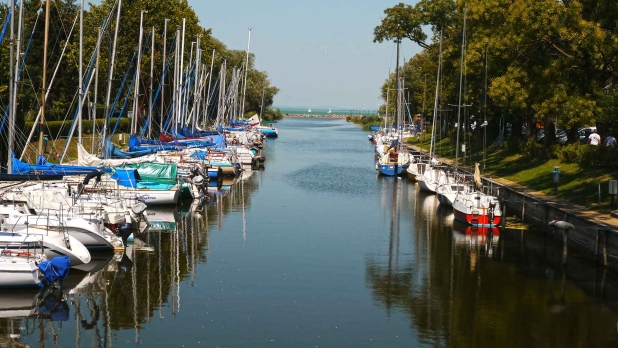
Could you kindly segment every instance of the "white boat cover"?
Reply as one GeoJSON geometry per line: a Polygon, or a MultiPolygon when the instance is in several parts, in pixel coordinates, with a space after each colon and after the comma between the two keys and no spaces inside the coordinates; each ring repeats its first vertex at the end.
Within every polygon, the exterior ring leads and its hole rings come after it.
{"type": "Polygon", "coordinates": [[[78,144],[78,161],[79,165],[89,166],[104,167],[111,167],[120,166],[126,164],[152,163],[155,162],[162,163],[162,161],[157,159],[156,155],[143,156],[141,157],[126,159],[101,159],[87,152],[81,144],[78,144]]]}

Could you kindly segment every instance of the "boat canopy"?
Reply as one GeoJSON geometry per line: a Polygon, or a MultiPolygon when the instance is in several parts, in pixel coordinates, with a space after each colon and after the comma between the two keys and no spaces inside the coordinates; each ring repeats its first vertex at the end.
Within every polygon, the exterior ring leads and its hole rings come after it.
{"type": "Polygon", "coordinates": [[[162,184],[172,185],[176,183],[177,179],[177,164],[173,163],[172,164],[166,163],[141,163],[139,164],[129,164],[122,167],[122,169],[132,169],[137,170],[139,177],[143,180],[157,183],[162,184]]]}

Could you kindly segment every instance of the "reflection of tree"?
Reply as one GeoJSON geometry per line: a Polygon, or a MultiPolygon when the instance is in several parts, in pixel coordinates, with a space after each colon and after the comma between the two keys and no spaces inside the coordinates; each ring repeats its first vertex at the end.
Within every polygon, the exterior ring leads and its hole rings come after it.
{"type": "MultiPolygon", "coordinates": [[[[422,193],[401,205],[397,205],[398,200],[392,199],[390,207],[385,204],[383,209],[391,212],[391,218],[398,218],[392,209],[413,209],[412,239],[416,245],[412,246],[413,254],[408,251],[401,252],[395,247],[389,247],[389,256],[369,255],[365,259],[366,282],[376,302],[384,306],[388,316],[394,311],[400,311],[409,315],[411,329],[418,333],[422,343],[438,347],[513,347],[532,346],[565,347],[614,346],[618,341],[616,334],[617,311],[606,304],[599,304],[592,300],[577,286],[558,275],[548,277],[548,272],[560,274],[560,269],[555,270],[548,265],[547,254],[559,261],[559,252],[554,258],[542,241],[529,238],[522,255],[520,234],[502,233],[490,259],[483,243],[456,243],[451,227],[436,212],[436,206],[430,207],[422,193]]],[[[400,230],[389,232],[389,246],[396,244],[400,230]]],[[[396,219],[389,226],[399,228],[396,219]]]]}

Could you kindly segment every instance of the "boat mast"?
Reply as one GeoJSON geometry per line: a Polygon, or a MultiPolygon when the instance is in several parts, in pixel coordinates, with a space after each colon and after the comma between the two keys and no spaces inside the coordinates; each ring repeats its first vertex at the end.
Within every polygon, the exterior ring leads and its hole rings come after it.
{"type": "Polygon", "coordinates": [[[91,153],[94,153],[95,149],[94,147],[95,145],[96,123],[96,112],[97,102],[98,80],[99,72],[100,50],[100,41],[102,37],[102,31],[100,26],[98,29],[98,34],[99,42],[97,46],[97,53],[95,69],[96,73],[95,75],[94,96],[92,115],[93,115],[92,120],[92,142],[91,153]]]}
{"type": "Polygon", "coordinates": [[[194,88],[193,111],[194,109],[196,114],[192,115],[192,121],[193,125],[192,126],[194,132],[197,125],[197,120],[199,112],[200,91],[198,90],[201,83],[200,71],[201,59],[200,53],[201,53],[200,45],[200,41],[201,35],[197,35],[196,43],[195,66],[195,75],[194,88]]]}
{"type": "Polygon", "coordinates": [[[252,29],[250,28],[247,30],[249,31],[248,38],[248,44],[246,53],[245,70],[243,87],[243,91],[241,107],[241,113],[240,118],[244,118],[245,108],[245,101],[246,89],[247,77],[249,69],[249,54],[250,50],[251,34],[252,29]]]}
{"type": "Polygon", "coordinates": [[[460,122],[462,102],[462,89],[464,56],[465,52],[466,23],[467,5],[464,8],[464,15],[463,30],[462,43],[460,65],[460,70],[459,93],[458,111],[457,120],[457,126],[456,149],[455,171],[457,171],[459,162],[458,163],[459,151],[459,137],[461,126],[460,122]]]}
{"type": "Polygon", "coordinates": [[[400,47],[401,39],[398,35],[397,39],[397,43],[396,64],[396,118],[396,124],[397,130],[399,130],[400,114],[400,97],[401,99],[400,92],[399,70],[399,61],[400,47]]]}
{"type": "Polygon", "coordinates": [[[109,69],[107,83],[107,90],[105,103],[105,118],[102,137],[103,141],[105,141],[107,134],[107,128],[109,121],[109,111],[111,94],[112,82],[114,68],[116,48],[119,26],[120,20],[121,6],[122,0],[118,0],[118,6],[115,27],[115,31],[112,49],[112,54],[109,69]]]}
{"type": "Polygon", "coordinates": [[[137,122],[139,114],[139,90],[140,80],[141,60],[142,50],[143,28],[143,18],[144,14],[149,12],[145,10],[141,10],[140,15],[140,26],[138,42],[138,52],[136,68],[135,83],[133,106],[133,118],[131,124],[131,134],[136,134],[137,130],[137,122]]]}
{"type": "Polygon", "coordinates": [[[265,94],[265,86],[263,86],[263,88],[260,109],[260,117],[259,115],[260,120],[262,119],[263,115],[263,109],[265,94]]]}
{"type": "Polygon", "coordinates": [[[206,100],[206,105],[204,113],[205,113],[203,127],[205,127],[206,121],[207,116],[208,118],[208,114],[210,103],[211,83],[213,70],[215,54],[215,49],[213,49],[212,53],[210,70],[209,77],[208,90],[206,100]]]}
{"type": "Polygon", "coordinates": [[[167,56],[167,49],[166,45],[167,35],[167,24],[169,20],[167,17],[164,21],[163,49],[162,69],[161,82],[161,98],[160,121],[160,134],[163,133],[163,120],[165,111],[164,104],[165,97],[164,93],[165,79],[165,75],[167,56]]]}
{"type": "Polygon", "coordinates": [[[155,28],[156,27],[152,26],[151,45],[151,58],[150,73],[149,96],[149,106],[148,129],[148,134],[147,138],[149,139],[151,137],[152,131],[153,103],[153,90],[154,70],[155,48],[154,41],[155,33],[155,28]]]}
{"type": "MultiPolygon", "coordinates": [[[[10,37],[9,70],[9,96],[10,100],[9,111],[8,139],[7,174],[13,174],[12,164],[13,152],[15,112],[14,103],[14,94],[16,94],[16,80],[15,75],[18,68],[18,62],[14,70],[13,62],[15,58],[14,45],[14,25],[15,5],[15,1],[10,0],[11,4],[10,13],[10,37]]],[[[19,6],[23,8],[23,2],[19,6]]]]}
{"type": "Polygon", "coordinates": [[[486,115],[487,105],[487,77],[488,49],[488,40],[485,43],[485,48],[484,71],[484,94],[483,117],[483,129],[484,133],[483,144],[483,172],[486,168],[486,142],[487,136],[486,132],[487,128],[487,119],[486,115]]]}
{"type": "Polygon", "coordinates": [[[174,86],[173,99],[173,105],[174,109],[172,117],[172,121],[174,122],[173,127],[174,137],[178,138],[177,137],[177,133],[179,114],[178,106],[179,100],[178,93],[179,95],[179,86],[178,82],[179,78],[179,56],[180,34],[180,26],[177,26],[176,33],[175,58],[174,56],[175,63],[174,66],[174,78],[173,82],[174,86]]]}
{"type": "Polygon", "coordinates": [[[78,111],[77,115],[78,121],[78,144],[82,144],[82,116],[84,100],[83,75],[83,14],[84,0],[81,0],[80,5],[80,28],[79,51],[79,92],[78,111]]]}
{"type": "Polygon", "coordinates": [[[435,141],[436,127],[435,127],[437,115],[439,99],[440,83],[441,66],[442,56],[442,30],[440,33],[439,57],[439,62],[438,66],[437,79],[435,96],[434,107],[432,126],[432,132],[430,146],[430,161],[432,160],[434,155],[435,149],[435,141]]]}
{"type": "Polygon", "coordinates": [[[42,81],[42,85],[41,114],[41,121],[39,125],[39,155],[44,155],[44,150],[43,145],[45,118],[46,91],[46,80],[47,58],[47,45],[49,34],[49,22],[51,14],[50,11],[50,6],[51,0],[45,0],[45,22],[43,50],[43,60],[42,81]]]}
{"type": "Polygon", "coordinates": [[[177,122],[180,121],[182,127],[184,124],[184,118],[181,114],[182,110],[182,104],[181,100],[183,82],[184,58],[185,37],[186,23],[186,18],[183,18],[182,25],[182,34],[180,50],[180,57],[178,75],[179,79],[178,83],[177,110],[177,122]]]}

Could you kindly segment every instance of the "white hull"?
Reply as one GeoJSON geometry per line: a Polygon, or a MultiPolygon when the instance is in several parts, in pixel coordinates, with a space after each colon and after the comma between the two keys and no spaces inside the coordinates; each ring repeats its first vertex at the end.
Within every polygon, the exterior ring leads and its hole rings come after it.
{"type": "Polygon", "coordinates": [[[16,257],[0,256],[0,288],[14,288],[41,287],[43,284],[43,278],[33,258],[28,259],[20,257],[16,257]]]}
{"type": "Polygon", "coordinates": [[[68,256],[70,259],[70,265],[75,266],[91,262],[91,257],[89,252],[84,245],[71,236],[66,236],[62,233],[52,231],[48,232],[36,228],[30,227],[27,231],[22,233],[10,232],[0,232],[0,248],[10,253],[33,256],[37,253],[43,253],[48,260],[58,256],[68,256]]]}
{"type": "Polygon", "coordinates": [[[179,186],[174,186],[174,190],[160,190],[138,189],[128,189],[120,188],[120,197],[126,199],[134,199],[136,198],[144,201],[146,205],[173,205],[177,204],[180,195],[180,191],[179,186]]]}

